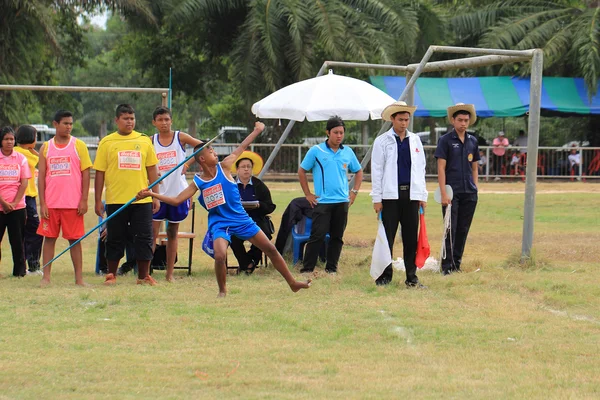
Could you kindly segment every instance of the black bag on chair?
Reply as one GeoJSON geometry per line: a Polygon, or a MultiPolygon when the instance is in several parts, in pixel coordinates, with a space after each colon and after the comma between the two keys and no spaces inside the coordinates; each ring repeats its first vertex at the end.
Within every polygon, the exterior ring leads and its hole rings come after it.
{"type": "MultiPolygon", "coordinates": [[[[167,265],[166,245],[156,245],[152,262],[151,263],[151,268],[159,270],[165,270],[167,265]]],[[[176,254],[175,262],[179,261],[176,254]]]]}

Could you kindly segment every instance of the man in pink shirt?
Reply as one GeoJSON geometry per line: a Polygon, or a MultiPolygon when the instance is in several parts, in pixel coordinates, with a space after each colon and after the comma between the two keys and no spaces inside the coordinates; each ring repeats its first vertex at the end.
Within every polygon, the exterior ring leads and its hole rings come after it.
{"type": "MultiPolygon", "coordinates": [[[[87,147],[84,142],[71,136],[71,132],[73,124],[73,115],[70,111],[60,110],[55,114],[53,124],[56,129],[56,136],[48,142],[44,143],[40,150],[38,188],[39,186],[40,212],[41,222],[38,228],[38,234],[44,236],[43,253],[43,262],[45,266],[54,256],[56,241],[61,230],[63,238],[68,240],[71,245],[85,234],[84,225],[84,216],[88,208],[88,197],[90,181],[90,169],[92,165],[87,147]]],[[[82,271],[82,253],[81,242],[70,249],[75,275],[75,284],[84,286],[82,271]]],[[[51,265],[47,265],[43,271],[42,286],[50,284],[51,270],[51,265]]]]}
{"type": "Polygon", "coordinates": [[[499,131],[498,136],[494,139],[492,144],[494,148],[492,157],[493,160],[494,172],[496,176],[495,181],[499,181],[500,179],[499,175],[501,175],[505,157],[506,149],[509,145],[509,141],[504,135],[504,131],[499,131]]]}

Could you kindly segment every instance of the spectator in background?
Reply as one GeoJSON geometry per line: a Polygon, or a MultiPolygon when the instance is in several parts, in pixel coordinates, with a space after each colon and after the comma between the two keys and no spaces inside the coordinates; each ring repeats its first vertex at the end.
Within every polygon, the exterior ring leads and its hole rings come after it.
{"type": "Polygon", "coordinates": [[[526,135],[524,130],[519,130],[519,135],[515,140],[513,144],[514,147],[519,147],[519,149],[517,149],[520,153],[525,154],[527,153],[527,148],[528,136],[526,135]]]}
{"type": "Polygon", "coordinates": [[[26,222],[24,234],[24,248],[25,256],[28,266],[27,274],[30,275],[36,274],[41,276],[40,264],[40,260],[43,238],[37,232],[40,223],[36,201],[38,194],[36,183],[36,169],[39,159],[39,153],[35,150],[37,131],[32,125],[23,125],[18,128],[16,135],[17,146],[13,149],[22,154],[27,160],[31,175],[29,179],[25,194],[26,212],[26,222]]]}
{"type": "Polygon", "coordinates": [[[503,131],[499,131],[497,137],[492,141],[493,147],[493,161],[492,165],[494,166],[495,181],[499,181],[502,173],[502,168],[504,165],[504,160],[506,151],[506,147],[509,147],[509,142],[505,135],[503,131]]]}
{"type": "Polygon", "coordinates": [[[519,173],[519,163],[520,161],[519,152],[516,151],[512,153],[511,162],[510,161],[511,170],[514,175],[518,175],[519,173]]]}
{"type": "MultiPolygon", "coordinates": [[[[568,159],[570,167],[570,171],[571,175],[578,175],[581,163],[581,154],[577,152],[576,148],[572,148],[570,153],[568,157],[568,159]]],[[[573,145],[573,147],[576,147],[576,145],[573,145]]]]}
{"type": "MultiPolygon", "coordinates": [[[[235,162],[231,170],[233,174],[237,174],[236,181],[243,206],[247,213],[265,234],[270,241],[274,232],[272,223],[268,215],[272,213],[276,207],[272,200],[270,191],[263,181],[252,174],[259,174],[263,166],[263,161],[259,154],[249,151],[244,151],[235,162]]],[[[245,251],[244,240],[232,235],[230,246],[237,260],[241,271],[251,274],[260,262],[262,257],[262,251],[253,244],[249,251],[245,251]]]]}
{"type": "Polygon", "coordinates": [[[484,152],[483,150],[479,150],[480,158],[480,159],[478,162],[478,166],[479,174],[480,176],[485,174],[486,172],[486,167],[488,162],[484,152]]]}
{"type": "Polygon", "coordinates": [[[27,160],[22,154],[14,151],[15,139],[15,134],[11,127],[5,127],[0,132],[0,243],[4,236],[5,230],[8,229],[9,238],[13,259],[13,276],[22,277],[26,275],[26,268],[24,252],[24,237],[26,218],[25,193],[29,179],[31,175],[27,160]]]}

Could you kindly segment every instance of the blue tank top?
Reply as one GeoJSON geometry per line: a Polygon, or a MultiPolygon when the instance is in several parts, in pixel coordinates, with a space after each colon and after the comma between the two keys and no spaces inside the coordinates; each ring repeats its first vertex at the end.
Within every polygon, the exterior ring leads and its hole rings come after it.
{"type": "Polygon", "coordinates": [[[252,221],[245,210],[242,205],[237,183],[231,181],[225,176],[220,163],[218,163],[216,176],[211,181],[204,181],[197,175],[194,176],[194,183],[200,191],[198,198],[199,203],[208,211],[208,219],[209,225],[219,222],[232,222],[233,224],[246,223],[252,221]]]}

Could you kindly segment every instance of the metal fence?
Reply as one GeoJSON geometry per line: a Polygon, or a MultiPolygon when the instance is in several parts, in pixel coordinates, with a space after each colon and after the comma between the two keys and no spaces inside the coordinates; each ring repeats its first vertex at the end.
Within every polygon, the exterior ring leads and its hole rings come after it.
{"type": "MultiPolygon", "coordinates": [[[[577,180],[596,179],[600,178],[600,148],[580,147],[567,148],[559,147],[539,147],[537,169],[538,179],[564,179],[577,180]],[[569,155],[573,151],[581,155],[581,163],[573,169],[569,160],[569,155]]],[[[508,147],[503,157],[494,157],[493,152],[493,147],[484,146],[480,147],[487,162],[480,166],[480,178],[485,180],[504,179],[524,179],[527,162],[526,153],[520,151],[526,148],[508,147]]],[[[302,160],[311,146],[299,144],[284,144],[277,155],[267,175],[296,175],[300,164],[302,160]]],[[[424,146],[426,158],[426,176],[432,178],[437,176],[437,164],[434,154],[436,146],[424,146]]],[[[274,148],[276,144],[252,144],[249,149],[259,154],[266,160],[274,148]]],[[[370,146],[364,145],[350,145],[359,159],[362,160],[370,146]]],[[[223,144],[213,144],[214,148],[221,147],[230,149],[238,144],[223,144]]],[[[90,145],[89,149],[92,160],[95,158],[96,148],[90,145]]],[[[365,169],[365,174],[370,174],[370,164],[365,169]]],[[[192,155],[192,149],[187,148],[187,155],[192,155]]]]}

